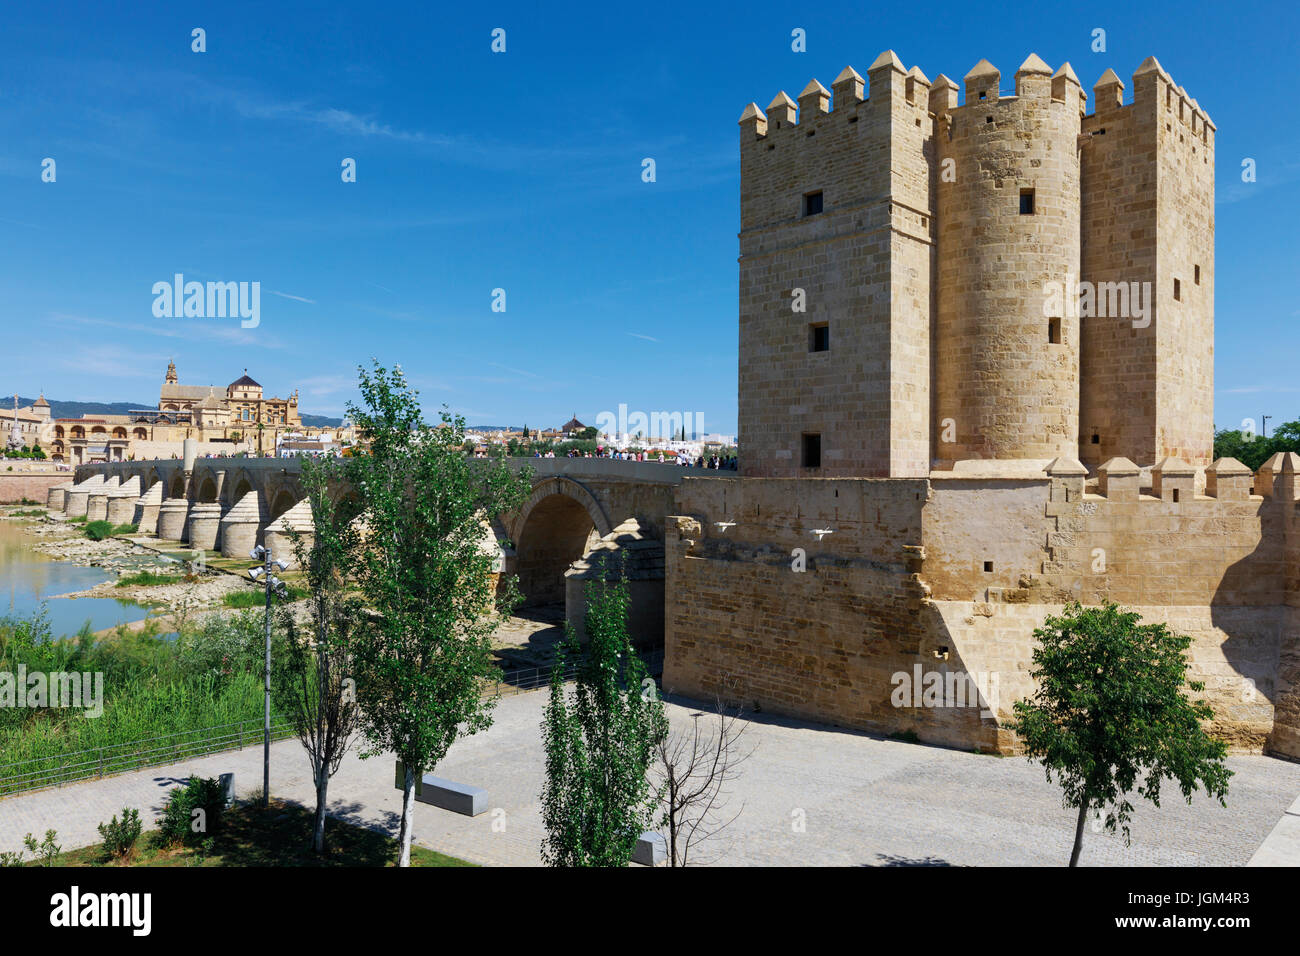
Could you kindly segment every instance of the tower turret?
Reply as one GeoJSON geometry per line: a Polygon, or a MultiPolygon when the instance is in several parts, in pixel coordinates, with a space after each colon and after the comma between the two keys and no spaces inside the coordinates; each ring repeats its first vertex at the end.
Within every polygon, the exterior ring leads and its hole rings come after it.
{"type": "Polygon", "coordinates": [[[1054,98],[1052,70],[1032,54],[1016,72],[1016,96],[999,96],[1000,71],[983,59],[965,76],[965,103],[945,110],[949,118],[936,136],[938,242],[935,400],[933,458],[940,468],[965,459],[1048,459],[1077,456],[1078,404],[1078,322],[1068,307],[1068,293],[1079,275],[1079,164],[1077,146],[1080,124],[1079,104],[1054,98]]]}

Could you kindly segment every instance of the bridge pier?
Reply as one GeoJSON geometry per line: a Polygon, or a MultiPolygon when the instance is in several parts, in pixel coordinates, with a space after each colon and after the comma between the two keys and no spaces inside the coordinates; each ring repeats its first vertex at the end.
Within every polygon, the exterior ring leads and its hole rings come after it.
{"type": "Polygon", "coordinates": [[[157,534],[159,512],[163,499],[163,483],[158,481],[136,501],[134,519],[141,534],[157,534]]]}
{"type": "Polygon", "coordinates": [[[268,525],[263,532],[264,544],[275,557],[289,562],[291,566],[296,564],[296,554],[290,530],[295,531],[302,540],[305,547],[310,550],[314,537],[314,527],[309,500],[304,498],[286,511],[279,517],[268,525]]]}
{"type": "Polygon", "coordinates": [[[86,514],[88,522],[102,521],[107,519],[107,508],[108,496],[118,487],[120,480],[116,475],[106,480],[101,486],[91,490],[87,498],[87,510],[86,514]]]}
{"type": "Polygon", "coordinates": [[[165,540],[183,541],[188,521],[190,506],[188,500],[182,497],[166,498],[161,504],[158,513],[156,531],[158,537],[165,540]]]}
{"type": "Polygon", "coordinates": [[[73,482],[65,482],[65,483],[53,486],[47,491],[47,509],[51,511],[63,511],[66,505],[66,500],[67,492],[74,487],[73,482]]]}
{"type": "Polygon", "coordinates": [[[86,517],[88,508],[88,498],[92,491],[104,485],[105,479],[102,474],[96,474],[81,482],[67,492],[65,504],[65,513],[69,518],[86,517]]]}
{"type": "Polygon", "coordinates": [[[232,507],[220,521],[221,554],[225,557],[241,557],[247,555],[258,544],[262,542],[265,514],[258,492],[250,490],[232,507]]]}
{"type": "Polygon", "coordinates": [[[116,491],[109,494],[106,504],[106,520],[116,526],[130,523],[134,517],[136,506],[136,502],[140,495],[140,480],[138,476],[131,476],[116,491]]]}
{"type": "Polygon", "coordinates": [[[220,542],[221,506],[218,502],[195,503],[189,510],[188,539],[191,546],[197,550],[216,551],[220,542]]]}

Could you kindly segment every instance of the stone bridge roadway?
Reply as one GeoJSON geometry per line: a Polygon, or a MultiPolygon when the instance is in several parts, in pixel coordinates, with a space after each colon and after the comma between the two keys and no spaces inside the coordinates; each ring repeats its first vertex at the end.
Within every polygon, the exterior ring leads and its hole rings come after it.
{"type": "MultiPolygon", "coordinates": [[[[533,493],[519,510],[494,520],[504,571],[518,573],[526,605],[566,603],[568,619],[580,626],[584,583],[591,568],[586,560],[596,551],[621,551],[627,555],[637,640],[662,641],[664,586],[662,542],[666,515],[674,513],[674,489],[686,476],[735,477],[733,472],[700,471],[667,464],[606,459],[511,459],[512,467],[533,469],[533,493]]],[[[256,544],[266,544],[284,555],[291,552],[284,534],[286,523],[309,533],[310,519],[299,478],[300,459],[197,458],[188,472],[182,460],[129,461],[81,465],[74,471],[74,483],[50,490],[49,505],[70,515],[139,523],[141,532],[232,556],[244,556],[256,544]]],[[[351,493],[340,487],[340,498],[351,493]]]]}

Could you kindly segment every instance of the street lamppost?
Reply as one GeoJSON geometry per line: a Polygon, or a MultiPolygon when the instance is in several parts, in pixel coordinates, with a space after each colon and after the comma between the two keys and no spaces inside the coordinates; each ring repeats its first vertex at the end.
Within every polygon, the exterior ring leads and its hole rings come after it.
{"type": "Polygon", "coordinates": [[[271,674],[272,592],[285,599],[289,594],[284,584],[273,572],[273,568],[277,568],[282,572],[287,569],[289,563],[274,558],[270,549],[258,544],[250,553],[250,558],[264,562],[260,566],[250,569],[248,573],[253,582],[264,577],[265,589],[265,688],[264,713],[264,786],[262,804],[264,808],[269,806],[269,757],[271,714],[271,674]]]}

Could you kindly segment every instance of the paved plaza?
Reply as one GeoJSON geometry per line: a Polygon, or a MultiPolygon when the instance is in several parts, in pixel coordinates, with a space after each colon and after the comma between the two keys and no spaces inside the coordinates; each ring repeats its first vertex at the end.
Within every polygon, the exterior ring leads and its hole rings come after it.
{"type": "MultiPolygon", "coordinates": [[[[742,811],[734,823],[699,853],[722,865],[1065,865],[1069,859],[1075,812],[1061,807],[1059,791],[1045,781],[1043,771],[1022,758],[998,758],[883,739],[841,729],[758,714],[751,717],[741,746],[753,752],[731,790],[728,812],[742,811]]],[[[1294,832],[1300,819],[1300,764],[1261,756],[1233,756],[1227,761],[1233,772],[1226,810],[1199,793],[1188,807],[1174,785],[1166,785],[1160,809],[1136,798],[1130,848],[1117,836],[1089,831],[1084,838],[1083,865],[1245,865],[1260,851],[1256,862],[1297,865],[1300,851],[1294,832]]],[[[430,848],[488,865],[538,865],[543,834],[539,802],[544,770],[540,725],[547,694],[543,691],[501,699],[490,731],[456,742],[437,774],[488,789],[491,811],[473,819],[417,803],[416,841],[430,848]]],[[[56,828],[65,849],[99,842],[96,826],[126,806],[138,807],[146,820],[157,814],[167,789],[192,773],[207,776],[234,771],[241,796],[261,790],[262,750],[258,747],[0,800],[0,850],[18,849],[24,833],[56,828]]],[[[332,815],[396,832],[402,797],[393,786],[393,759],[347,756],[330,787],[332,815]]],[[[292,739],[272,746],[272,791],[277,796],[315,805],[308,764],[300,744],[292,739]]],[[[686,727],[699,708],[686,701],[667,703],[673,727],[686,727]]]]}

